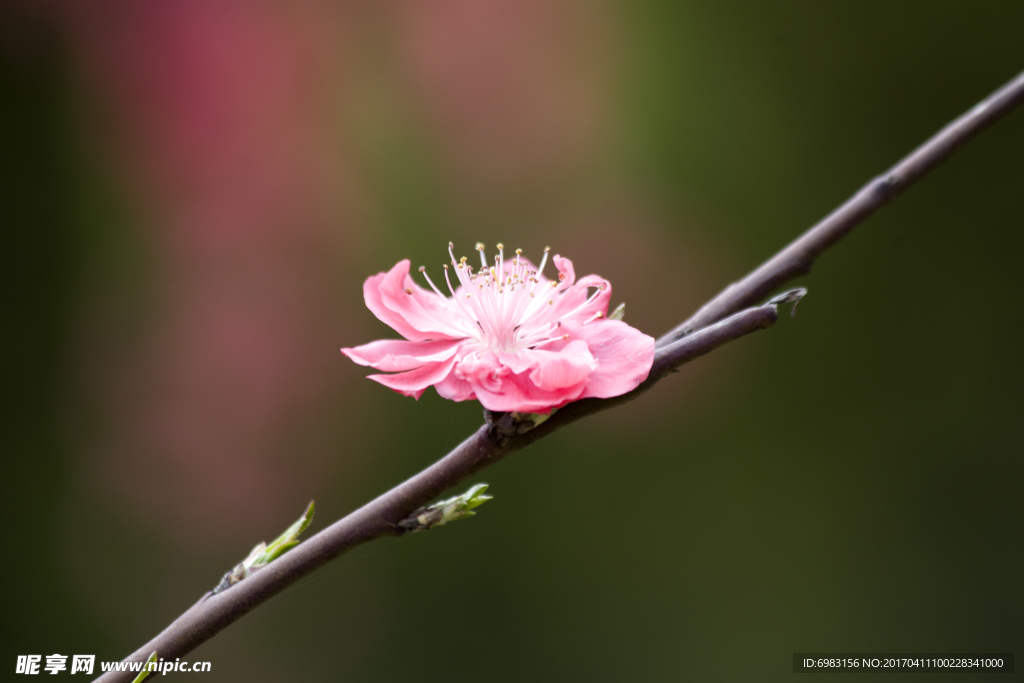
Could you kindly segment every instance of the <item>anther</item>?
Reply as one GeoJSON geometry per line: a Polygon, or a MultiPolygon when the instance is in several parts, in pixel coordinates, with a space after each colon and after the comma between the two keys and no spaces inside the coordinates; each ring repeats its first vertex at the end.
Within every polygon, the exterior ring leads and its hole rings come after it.
{"type": "Polygon", "coordinates": [[[502,243],[498,243],[496,246],[499,250],[503,250],[503,248],[504,248],[502,243]]]}
{"type": "Polygon", "coordinates": [[[413,293],[412,289],[410,288],[405,288],[405,290],[404,290],[407,295],[412,295],[413,293]]]}
{"type": "Polygon", "coordinates": [[[418,269],[418,271],[422,273],[425,272],[425,266],[420,266],[418,269]]]}
{"type": "Polygon", "coordinates": [[[482,251],[485,249],[485,245],[483,243],[477,242],[475,248],[478,251],[482,251]]]}

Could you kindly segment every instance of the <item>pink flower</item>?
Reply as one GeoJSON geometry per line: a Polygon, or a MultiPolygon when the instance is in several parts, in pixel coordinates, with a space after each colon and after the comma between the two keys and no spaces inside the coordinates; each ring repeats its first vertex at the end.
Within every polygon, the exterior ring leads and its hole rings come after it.
{"type": "Polygon", "coordinates": [[[654,359],[655,340],[618,320],[606,319],[612,289],[609,282],[593,274],[576,281],[572,262],[555,254],[553,261],[559,272],[556,281],[543,276],[549,248],[537,269],[517,251],[514,259],[506,263],[501,243],[494,266],[488,268],[483,245],[478,243],[482,268],[475,273],[465,257],[457,262],[449,243],[449,255],[459,286],[452,288],[448,265],[444,266],[450,297],[445,297],[420,267],[432,292],[417,286],[409,275],[410,261],[402,260],[389,271],[369,277],[363,285],[366,306],[407,340],[380,340],[358,347],[340,350],[354,362],[393,374],[375,374],[368,377],[404,395],[418,399],[431,384],[442,397],[458,401],[477,399],[491,411],[545,413],[581,398],[618,396],[633,389],[647,378],[654,359]]]}

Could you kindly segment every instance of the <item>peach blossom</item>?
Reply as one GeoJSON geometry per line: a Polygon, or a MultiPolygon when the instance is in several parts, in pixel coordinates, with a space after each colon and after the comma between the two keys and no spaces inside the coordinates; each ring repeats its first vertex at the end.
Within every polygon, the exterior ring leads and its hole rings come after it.
{"type": "Polygon", "coordinates": [[[559,277],[551,281],[543,275],[549,249],[537,269],[517,249],[515,257],[506,262],[502,245],[492,267],[487,264],[483,245],[477,245],[482,267],[475,273],[465,257],[457,261],[449,244],[452,269],[443,266],[450,296],[445,296],[421,267],[428,289],[418,286],[409,275],[410,262],[404,259],[387,272],[368,277],[363,286],[367,308],[406,339],[382,340],[341,351],[356,363],[392,374],[375,374],[368,377],[400,393],[418,399],[429,385],[443,397],[457,401],[476,399],[489,411],[545,413],[575,400],[590,397],[607,398],[629,392],[647,378],[654,358],[655,340],[620,321],[607,319],[612,285],[594,274],[577,280],[571,261],[556,254],[553,259],[559,277]],[[459,284],[453,288],[449,272],[455,273],[459,284]]]}

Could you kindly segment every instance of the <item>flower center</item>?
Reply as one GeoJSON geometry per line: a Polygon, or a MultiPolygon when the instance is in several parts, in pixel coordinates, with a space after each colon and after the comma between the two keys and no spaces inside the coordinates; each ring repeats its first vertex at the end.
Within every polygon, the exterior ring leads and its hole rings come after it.
{"type": "Polygon", "coordinates": [[[505,261],[503,245],[499,243],[493,265],[488,266],[484,244],[478,243],[475,248],[480,253],[481,268],[475,272],[465,256],[456,261],[453,250],[454,245],[449,243],[449,255],[459,285],[453,288],[449,275],[449,265],[444,265],[446,283],[452,296],[448,298],[436,287],[423,266],[419,269],[432,289],[443,301],[453,324],[479,343],[481,351],[512,352],[526,348],[536,348],[564,337],[559,331],[558,320],[547,313],[555,302],[557,289],[563,284],[564,273],[556,280],[549,280],[542,275],[551,249],[546,247],[539,267],[534,271],[530,262],[523,258],[521,249],[516,249],[514,258],[505,261]]]}

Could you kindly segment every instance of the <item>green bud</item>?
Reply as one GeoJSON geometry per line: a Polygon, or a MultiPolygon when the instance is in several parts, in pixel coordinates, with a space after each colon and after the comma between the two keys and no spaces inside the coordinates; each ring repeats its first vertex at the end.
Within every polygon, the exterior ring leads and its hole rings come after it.
{"type": "Polygon", "coordinates": [[[214,595],[243,580],[292,548],[300,543],[298,538],[308,527],[312,521],[315,510],[314,501],[311,501],[303,515],[281,535],[269,544],[262,542],[255,546],[248,556],[223,577],[221,581],[213,591],[214,595]]]}
{"type": "Polygon", "coordinates": [[[484,494],[488,488],[488,484],[476,484],[464,493],[460,495],[417,510],[400,522],[399,526],[408,531],[416,532],[425,530],[476,514],[473,509],[493,498],[484,494]]]}

